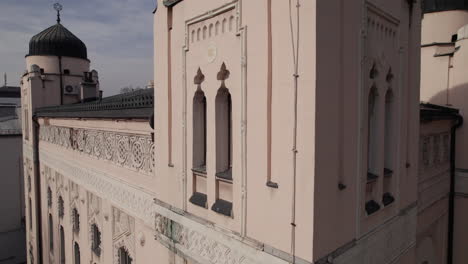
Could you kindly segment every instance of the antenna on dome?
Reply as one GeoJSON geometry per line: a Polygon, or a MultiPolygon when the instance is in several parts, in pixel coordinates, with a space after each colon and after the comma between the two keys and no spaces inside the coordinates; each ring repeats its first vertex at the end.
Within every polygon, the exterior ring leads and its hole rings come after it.
{"type": "Polygon", "coordinates": [[[7,84],[7,74],[5,71],[4,76],[4,85],[6,88],[7,84]]]}
{"type": "Polygon", "coordinates": [[[55,3],[53,6],[54,8],[57,12],[57,23],[59,23],[59,25],[61,21],[60,16],[60,11],[62,11],[63,7],[60,3],[55,3]]]}

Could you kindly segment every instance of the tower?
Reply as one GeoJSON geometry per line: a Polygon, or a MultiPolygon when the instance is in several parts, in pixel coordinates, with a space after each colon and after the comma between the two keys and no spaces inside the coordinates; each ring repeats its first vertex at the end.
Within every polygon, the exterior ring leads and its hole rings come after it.
{"type": "Polygon", "coordinates": [[[55,4],[54,7],[57,12],[57,23],[32,37],[29,43],[29,51],[26,57],[26,70],[21,79],[22,126],[23,132],[24,170],[25,182],[30,183],[31,188],[25,190],[25,201],[30,201],[26,207],[28,211],[28,241],[27,245],[30,263],[35,259],[41,263],[42,241],[41,222],[41,188],[39,179],[43,169],[38,165],[39,153],[35,151],[38,144],[38,125],[34,110],[41,107],[69,104],[90,100],[99,96],[99,86],[98,75],[95,70],[90,71],[90,61],[87,55],[87,46],[61,23],[60,12],[62,8],[60,4],[55,4]]]}

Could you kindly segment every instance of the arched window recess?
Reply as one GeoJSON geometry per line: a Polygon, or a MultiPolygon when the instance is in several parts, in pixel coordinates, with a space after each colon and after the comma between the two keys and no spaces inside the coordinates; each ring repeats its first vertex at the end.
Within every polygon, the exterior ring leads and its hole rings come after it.
{"type": "Polygon", "coordinates": [[[195,173],[200,173],[206,175],[206,168],[207,136],[207,103],[205,94],[202,89],[201,85],[205,78],[199,67],[197,74],[194,79],[194,84],[197,84],[197,89],[194,95],[193,100],[193,164],[192,168],[195,173]]]}
{"type": "Polygon", "coordinates": [[[120,247],[118,252],[119,264],[131,264],[133,260],[130,255],[128,251],[125,247],[120,247]]]}
{"type": "Polygon", "coordinates": [[[217,77],[222,82],[215,99],[216,121],[216,177],[222,179],[232,181],[232,103],[231,94],[225,84],[225,80],[229,78],[230,72],[226,69],[226,65],[223,63],[217,77]]]}

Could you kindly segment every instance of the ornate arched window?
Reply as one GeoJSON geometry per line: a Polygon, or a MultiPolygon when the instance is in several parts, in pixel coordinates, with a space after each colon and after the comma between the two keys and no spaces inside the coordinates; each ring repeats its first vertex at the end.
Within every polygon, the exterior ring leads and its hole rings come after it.
{"type": "Polygon", "coordinates": [[[31,198],[29,198],[28,205],[29,209],[28,207],[29,211],[28,209],[29,213],[28,211],[29,215],[29,227],[31,231],[33,226],[32,219],[33,219],[32,214],[32,202],[31,198]]]}
{"type": "Polygon", "coordinates": [[[60,218],[63,218],[64,214],[64,201],[62,197],[63,196],[59,196],[58,201],[58,213],[60,218]]]}
{"type": "Polygon", "coordinates": [[[76,233],[78,233],[80,229],[80,216],[78,212],[77,208],[73,208],[72,213],[72,219],[73,231],[76,233]]]}
{"type": "Polygon", "coordinates": [[[119,257],[119,264],[130,264],[132,263],[132,259],[129,254],[127,249],[125,247],[121,247],[120,249],[119,247],[119,253],[118,251],[119,257]]]}
{"type": "Polygon", "coordinates": [[[60,226],[60,262],[61,264],[65,264],[65,257],[66,259],[65,252],[65,243],[64,230],[62,226],[60,226]]]}
{"type": "Polygon", "coordinates": [[[92,252],[97,256],[100,256],[101,254],[101,233],[98,226],[96,224],[92,224],[91,229],[91,240],[92,238],[91,248],[92,252]]]}
{"type": "Polygon", "coordinates": [[[53,219],[51,214],[49,214],[49,224],[48,222],[49,228],[49,249],[52,254],[54,250],[54,233],[53,228],[54,230],[53,223],[53,219]]]}
{"type": "Polygon", "coordinates": [[[47,194],[47,199],[48,207],[51,208],[52,204],[52,192],[50,187],[48,187],[47,194]]]}
{"type": "Polygon", "coordinates": [[[80,264],[81,260],[81,256],[79,244],[76,241],[74,244],[74,264],[80,264]]]}

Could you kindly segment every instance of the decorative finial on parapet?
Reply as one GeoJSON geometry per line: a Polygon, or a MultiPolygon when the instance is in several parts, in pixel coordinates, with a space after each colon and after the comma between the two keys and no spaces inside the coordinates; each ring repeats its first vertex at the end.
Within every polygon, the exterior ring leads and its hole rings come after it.
{"type": "Polygon", "coordinates": [[[62,12],[63,6],[59,3],[55,3],[53,6],[54,8],[57,12],[57,23],[61,24],[60,23],[61,21],[60,14],[61,10],[62,12]]]}

